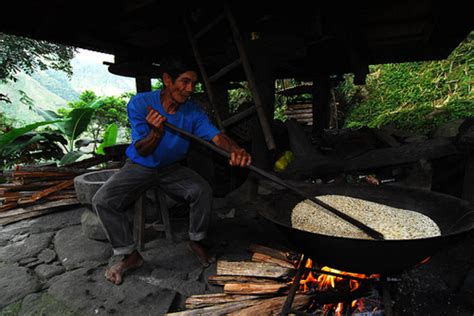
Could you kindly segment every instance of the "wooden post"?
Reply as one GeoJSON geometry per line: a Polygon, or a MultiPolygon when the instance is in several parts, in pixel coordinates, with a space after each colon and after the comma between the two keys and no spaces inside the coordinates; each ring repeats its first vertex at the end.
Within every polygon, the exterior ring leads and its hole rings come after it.
{"type": "MultiPolygon", "coordinates": [[[[256,78],[257,84],[265,113],[268,122],[270,122],[270,127],[273,127],[274,104],[275,86],[275,79],[273,65],[267,58],[259,57],[258,53],[255,51],[252,57],[254,73],[256,78]]],[[[273,160],[272,153],[266,149],[265,137],[260,122],[256,122],[257,126],[255,127],[252,142],[252,153],[253,163],[258,167],[265,170],[271,170],[273,167],[273,160]]]]}
{"type": "Polygon", "coordinates": [[[329,128],[330,116],[330,80],[328,74],[319,74],[313,81],[313,89],[312,93],[313,97],[313,133],[318,136],[320,136],[325,128],[329,128]]]}
{"type": "Polygon", "coordinates": [[[139,76],[135,78],[136,82],[136,87],[137,93],[151,91],[151,78],[147,76],[139,76]]]}

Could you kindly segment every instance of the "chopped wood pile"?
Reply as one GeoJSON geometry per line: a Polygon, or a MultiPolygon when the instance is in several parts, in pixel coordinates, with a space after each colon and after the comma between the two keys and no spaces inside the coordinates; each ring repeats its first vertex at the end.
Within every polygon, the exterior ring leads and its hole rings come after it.
{"type": "MultiPolygon", "coordinates": [[[[300,255],[293,252],[281,251],[259,245],[251,245],[249,250],[253,252],[251,262],[243,261],[232,262],[228,261],[217,261],[217,275],[208,277],[209,283],[223,286],[223,293],[196,295],[189,296],[186,301],[186,310],[169,314],[178,316],[185,315],[220,314],[239,315],[263,315],[278,314],[282,309],[294,276],[300,255]]],[[[312,297],[301,292],[297,292],[291,309],[300,309],[307,306],[312,297]]]]}
{"type": "Polygon", "coordinates": [[[39,216],[59,210],[63,207],[79,204],[75,194],[73,179],[76,176],[87,171],[85,169],[81,169],[50,167],[42,168],[22,168],[4,173],[8,180],[8,183],[0,184],[0,225],[4,225],[16,222],[21,220],[39,216]]]}

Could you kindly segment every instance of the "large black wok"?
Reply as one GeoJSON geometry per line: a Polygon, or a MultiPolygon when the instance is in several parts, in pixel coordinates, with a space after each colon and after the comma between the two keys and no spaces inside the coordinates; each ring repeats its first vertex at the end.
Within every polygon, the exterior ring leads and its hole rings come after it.
{"type": "Polygon", "coordinates": [[[302,231],[291,227],[291,212],[295,205],[303,199],[290,191],[284,191],[271,196],[269,200],[265,202],[259,212],[262,216],[277,225],[293,245],[294,249],[306,254],[319,265],[325,265],[345,271],[369,274],[373,273],[394,274],[412,267],[431,256],[444,247],[451,245],[465,237],[468,232],[474,228],[474,213],[466,201],[447,195],[421,190],[391,186],[380,187],[360,185],[327,185],[304,191],[313,196],[331,194],[344,195],[371,201],[399,208],[412,210],[426,215],[436,222],[442,232],[442,236],[422,239],[404,240],[369,240],[335,237],[302,231]]]}

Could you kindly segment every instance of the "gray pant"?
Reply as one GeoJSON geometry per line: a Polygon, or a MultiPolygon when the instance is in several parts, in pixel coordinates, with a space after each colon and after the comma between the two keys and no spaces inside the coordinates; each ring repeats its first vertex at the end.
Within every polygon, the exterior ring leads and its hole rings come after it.
{"type": "Polygon", "coordinates": [[[175,164],[161,168],[148,168],[132,162],[127,162],[124,167],[111,177],[95,194],[92,201],[93,207],[101,221],[114,250],[114,255],[122,255],[129,254],[135,250],[136,246],[128,218],[127,212],[137,198],[150,187],[156,185],[173,198],[188,203],[190,207],[190,216],[189,235],[191,240],[197,241],[205,238],[210,218],[212,198],[212,191],[209,185],[204,179],[191,169],[175,164]]]}

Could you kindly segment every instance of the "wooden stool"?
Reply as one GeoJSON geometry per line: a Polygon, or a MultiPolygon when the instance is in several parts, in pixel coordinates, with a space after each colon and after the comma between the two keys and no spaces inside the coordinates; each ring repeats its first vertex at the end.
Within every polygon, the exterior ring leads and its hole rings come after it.
{"type": "Polygon", "coordinates": [[[172,237],[169,216],[168,208],[166,202],[166,198],[165,194],[159,187],[154,187],[144,192],[135,202],[134,207],[134,238],[137,244],[139,250],[143,250],[145,242],[145,221],[144,202],[144,198],[147,192],[151,190],[154,194],[155,200],[155,204],[158,204],[156,208],[158,217],[162,219],[162,223],[153,223],[152,226],[156,231],[165,231],[166,240],[172,244],[172,237]]]}

